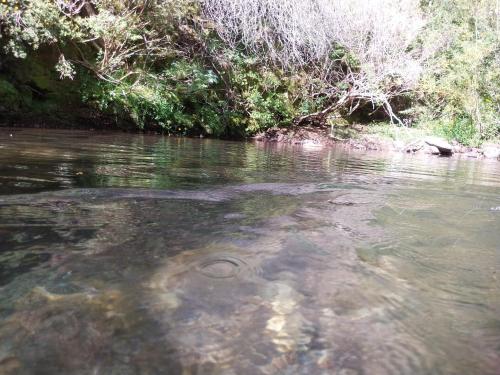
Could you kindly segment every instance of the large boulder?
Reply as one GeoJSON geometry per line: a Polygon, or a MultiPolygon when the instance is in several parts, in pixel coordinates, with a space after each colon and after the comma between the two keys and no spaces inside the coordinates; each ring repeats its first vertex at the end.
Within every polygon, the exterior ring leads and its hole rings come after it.
{"type": "Polygon", "coordinates": [[[453,146],[451,145],[445,140],[441,138],[437,137],[426,137],[424,141],[430,146],[436,147],[441,155],[445,155],[447,156],[452,155],[453,151],[453,146]]]}
{"type": "Polygon", "coordinates": [[[426,154],[439,155],[441,154],[438,148],[437,147],[426,144],[425,145],[423,149],[423,152],[426,154]]]}

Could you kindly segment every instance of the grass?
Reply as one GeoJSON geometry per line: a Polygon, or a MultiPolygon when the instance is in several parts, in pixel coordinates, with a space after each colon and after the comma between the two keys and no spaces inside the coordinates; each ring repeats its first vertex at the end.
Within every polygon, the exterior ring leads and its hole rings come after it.
{"type": "Polygon", "coordinates": [[[375,123],[368,125],[363,125],[362,129],[357,131],[361,134],[366,134],[375,135],[384,139],[402,142],[406,144],[416,140],[431,136],[437,136],[451,141],[455,140],[464,145],[468,146],[479,147],[484,143],[500,144],[500,137],[495,137],[486,139],[481,139],[478,133],[468,133],[458,127],[452,128],[444,126],[441,122],[421,122],[411,127],[405,127],[399,126],[385,122],[386,123],[375,123]]]}
{"type": "Polygon", "coordinates": [[[407,127],[399,126],[386,122],[377,122],[366,125],[356,124],[336,124],[333,129],[333,133],[336,138],[343,139],[358,139],[366,135],[373,135],[383,139],[400,142],[407,143],[433,135],[438,135],[434,127],[421,125],[417,127],[407,127]]]}

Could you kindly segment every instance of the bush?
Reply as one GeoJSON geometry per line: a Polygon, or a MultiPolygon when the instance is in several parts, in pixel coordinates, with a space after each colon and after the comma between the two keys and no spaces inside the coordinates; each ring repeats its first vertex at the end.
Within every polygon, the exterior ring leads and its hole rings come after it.
{"type": "Polygon", "coordinates": [[[455,140],[464,145],[473,146],[477,146],[479,143],[479,134],[474,124],[473,120],[465,115],[461,117],[456,117],[452,120],[442,120],[437,123],[437,132],[442,134],[445,137],[450,140],[455,140]]]}
{"type": "MultiPolygon", "coordinates": [[[[432,121],[447,137],[470,143],[498,136],[500,131],[500,48],[496,0],[444,0],[439,2],[412,0],[343,1],[265,0],[143,0],[131,1],[101,0],[6,0],[0,4],[0,46],[3,54],[30,61],[32,50],[41,49],[55,52],[54,74],[79,85],[83,101],[115,117],[116,121],[131,122],[140,128],[154,128],[172,134],[206,134],[222,137],[251,135],[274,126],[326,123],[328,118],[342,116],[352,121],[385,117],[404,125],[393,109],[408,113],[421,112],[421,121],[432,121]],[[406,111],[414,102],[425,109],[420,111],[406,111]]],[[[0,88],[4,93],[0,98],[4,107],[16,107],[15,91],[22,91],[12,79],[0,88]]]]}
{"type": "Polygon", "coordinates": [[[4,108],[0,108],[0,112],[3,111],[13,111],[18,110],[21,104],[21,95],[12,84],[5,80],[0,77],[0,98],[2,98],[1,104],[3,104],[4,108]]]}
{"type": "Polygon", "coordinates": [[[156,127],[168,133],[186,135],[202,131],[206,133],[221,136],[224,130],[221,126],[220,114],[222,110],[217,107],[221,104],[215,90],[218,80],[214,73],[195,64],[184,62],[173,62],[169,68],[158,73],[148,72],[141,73],[139,80],[124,80],[118,83],[88,79],[82,88],[83,99],[87,102],[95,105],[101,110],[114,115],[118,121],[133,121],[140,129],[156,127]]]}
{"type": "Polygon", "coordinates": [[[428,63],[428,67],[421,83],[421,97],[426,109],[426,116],[435,119],[444,118],[442,127],[448,135],[466,142],[499,136],[500,120],[498,114],[500,107],[500,36],[497,29],[497,17],[496,2],[492,0],[483,0],[475,2],[460,0],[454,1],[432,2],[427,11],[432,15],[424,40],[425,45],[442,45],[428,63]]]}

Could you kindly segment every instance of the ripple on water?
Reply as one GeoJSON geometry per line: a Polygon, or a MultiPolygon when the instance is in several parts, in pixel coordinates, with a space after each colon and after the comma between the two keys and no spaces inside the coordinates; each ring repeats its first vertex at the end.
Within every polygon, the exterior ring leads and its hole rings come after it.
{"type": "Polygon", "coordinates": [[[211,257],[200,262],[197,268],[201,274],[207,277],[217,279],[225,279],[237,277],[242,271],[248,268],[248,264],[244,260],[237,258],[233,256],[223,255],[219,255],[221,256],[211,257]]]}
{"type": "Polygon", "coordinates": [[[16,132],[14,138],[0,136],[0,359],[0,373],[20,373],[25,364],[39,373],[76,372],[123,373],[258,374],[498,374],[500,339],[497,268],[500,170],[497,163],[400,155],[380,157],[328,149],[321,152],[293,149],[276,152],[270,147],[236,143],[140,136],[50,132],[16,132]]]}

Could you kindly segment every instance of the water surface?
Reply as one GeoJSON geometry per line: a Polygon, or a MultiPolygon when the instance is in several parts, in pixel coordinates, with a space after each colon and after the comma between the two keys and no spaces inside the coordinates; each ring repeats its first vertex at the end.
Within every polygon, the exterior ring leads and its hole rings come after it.
{"type": "Polygon", "coordinates": [[[282,148],[244,143],[77,131],[1,129],[0,134],[0,374],[344,374],[500,374],[500,162],[404,155],[363,154],[337,149],[282,148]]]}

